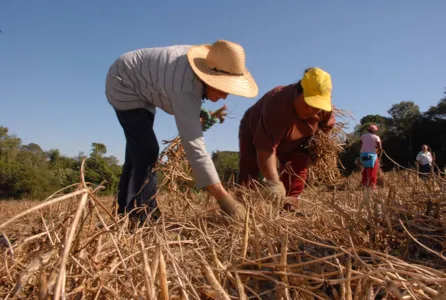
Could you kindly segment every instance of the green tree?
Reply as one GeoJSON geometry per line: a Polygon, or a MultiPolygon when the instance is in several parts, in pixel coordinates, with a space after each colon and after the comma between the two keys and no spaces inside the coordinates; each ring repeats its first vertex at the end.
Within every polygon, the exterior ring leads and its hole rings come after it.
{"type": "Polygon", "coordinates": [[[57,183],[57,179],[51,171],[49,163],[44,152],[38,144],[32,143],[26,145],[22,145],[21,140],[14,135],[10,135],[7,127],[0,127],[0,196],[5,197],[42,199],[48,196],[52,192],[60,186],[57,183]]]}
{"type": "Polygon", "coordinates": [[[212,153],[212,160],[213,160],[218,173],[221,180],[226,182],[236,177],[238,173],[239,165],[238,167],[239,161],[239,153],[231,151],[217,151],[212,153]]]}
{"type": "MultiPolygon", "coordinates": [[[[105,145],[100,143],[92,143],[91,148],[90,157],[86,161],[85,177],[86,181],[90,182],[97,185],[98,184],[105,180],[106,182],[106,189],[104,193],[111,194],[116,192],[119,181],[119,177],[122,171],[121,167],[118,165],[118,161],[114,156],[105,157],[107,150],[105,145]]],[[[79,155],[79,158],[82,158],[82,155],[79,155]]]]}
{"type": "Polygon", "coordinates": [[[61,155],[59,149],[52,149],[48,151],[47,150],[46,155],[48,160],[51,167],[52,173],[58,178],[59,186],[63,187],[71,185],[80,181],[79,175],[79,171],[80,165],[76,159],[74,158],[61,155]]]}
{"type": "Polygon", "coordinates": [[[20,138],[19,138],[14,135],[10,135],[7,127],[0,126],[0,154],[4,157],[10,159],[15,159],[15,158],[19,151],[22,142],[20,138]]]}
{"type": "Polygon", "coordinates": [[[61,157],[60,151],[57,149],[52,149],[48,151],[47,152],[47,156],[49,160],[52,164],[56,164],[60,161],[61,157]]]}
{"type": "Polygon", "coordinates": [[[391,115],[393,121],[392,124],[392,130],[397,134],[408,134],[411,128],[415,122],[419,120],[422,115],[419,109],[418,105],[411,101],[404,101],[393,105],[388,111],[389,115],[391,115]]]}
{"type": "Polygon", "coordinates": [[[404,101],[397,104],[392,105],[388,112],[391,116],[393,121],[391,129],[395,135],[401,135],[407,138],[408,142],[408,153],[411,158],[413,155],[413,144],[411,132],[414,124],[419,121],[422,115],[419,109],[418,105],[411,101],[404,101]]]}
{"type": "Polygon", "coordinates": [[[88,181],[97,185],[106,179],[106,193],[113,193],[116,191],[119,178],[121,171],[121,167],[116,157],[112,156],[105,156],[107,150],[105,145],[100,143],[93,143],[89,158],[82,151],[76,157],[69,157],[62,155],[58,149],[51,149],[45,152],[38,144],[34,143],[23,145],[21,139],[10,133],[7,127],[0,126],[0,198],[14,198],[18,199],[22,198],[43,199],[59,189],[80,181],[80,167],[83,159],[86,159],[85,178],[88,181]]]}
{"type": "Polygon", "coordinates": [[[444,98],[440,100],[438,104],[435,106],[431,106],[427,112],[425,114],[426,117],[433,120],[446,120],[446,97],[444,97],[444,98]]]}
{"type": "Polygon", "coordinates": [[[360,137],[362,134],[366,132],[367,127],[372,124],[376,124],[379,128],[379,134],[382,136],[387,135],[388,130],[392,125],[393,120],[390,118],[375,114],[376,115],[367,115],[362,118],[361,118],[360,122],[356,127],[355,125],[354,133],[356,137],[360,137]]]}
{"type": "Polygon", "coordinates": [[[92,157],[101,157],[106,154],[107,150],[106,146],[104,144],[100,143],[92,143],[91,156],[92,157]]]}

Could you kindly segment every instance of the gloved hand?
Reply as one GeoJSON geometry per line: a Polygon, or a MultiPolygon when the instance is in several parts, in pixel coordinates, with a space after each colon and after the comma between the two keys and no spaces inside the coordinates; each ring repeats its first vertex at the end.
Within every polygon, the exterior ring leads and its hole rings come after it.
{"type": "Polygon", "coordinates": [[[237,221],[241,221],[242,222],[245,220],[246,216],[246,211],[242,204],[238,202],[229,194],[219,199],[216,199],[221,209],[232,218],[237,221]]]}
{"type": "Polygon", "coordinates": [[[205,121],[202,125],[202,128],[203,132],[208,130],[211,126],[212,125],[210,125],[206,122],[205,121]]]}
{"type": "Polygon", "coordinates": [[[217,118],[212,117],[208,110],[204,108],[201,108],[200,117],[203,121],[202,127],[203,131],[205,131],[207,130],[219,121],[219,119],[217,118]]]}
{"type": "Polygon", "coordinates": [[[207,120],[211,118],[211,116],[210,112],[206,109],[202,107],[200,113],[200,117],[204,119],[205,120],[207,120]]]}
{"type": "Polygon", "coordinates": [[[268,196],[268,200],[272,201],[274,205],[278,206],[276,207],[282,208],[284,204],[284,202],[286,195],[286,190],[284,184],[280,181],[266,180],[265,182],[268,196]]]}

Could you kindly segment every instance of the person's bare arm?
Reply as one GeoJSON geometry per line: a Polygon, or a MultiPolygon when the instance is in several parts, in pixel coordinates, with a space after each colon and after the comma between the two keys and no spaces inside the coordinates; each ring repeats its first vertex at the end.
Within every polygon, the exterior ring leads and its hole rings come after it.
{"type": "Polygon", "coordinates": [[[416,163],[419,165],[421,165],[421,159],[420,154],[417,154],[416,159],[416,163]]]}
{"type": "Polygon", "coordinates": [[[212,195],[215,199],[220,199],[228,195],[228,192],[226,191],[220,181],[219,183],[212,184],[206,187],[207,189],[212,195]]]}
{"type": "Polygon", "coordinates": [[[275,151],[271,152],[258,150],[257,153],[258,166],[263,175],[266,180],[265,182],[268,188],[269,194],[268,198],[279,207],[283,207],[283,202],[286,196],[286,190],[284,185],[281,181],[278,174],[276,165],[277,161],[275,151]]]}
{"type": "Polygon", "coordinates": [[[377,144],[378,153],[379,152],[383,151],[382,150],[382,143],[380,140],[377,144]]]}
{"type": "Polygon", "coordinates": [[[290,127],[286,120],[280,117],[283,111],[274,101],[267,101],[257,121],[257,126],[255,134],[253,138],[253,145],[255,146],[257,153],[257,164],[262,175],[267,181],[280,182],[280,180],[277,169],[276,148],[285,136],[290,127]]]}
{"type": "Polygon", "coordinates": [[[264,151],[258,150],[257,153],[257,160],[260,171],[265,178],[265,179],[273,181],[280,181],[279,176],[277,170],[277,162],[275,152],[271,153],[264,151]]]}

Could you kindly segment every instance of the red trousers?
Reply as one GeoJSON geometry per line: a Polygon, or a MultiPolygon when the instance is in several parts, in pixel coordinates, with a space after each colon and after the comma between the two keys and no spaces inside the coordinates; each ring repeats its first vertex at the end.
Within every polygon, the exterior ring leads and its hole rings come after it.
{"type": "MultiPolygon", "coordinates": [[[[307,176],[307,170],[309,163],[309,158],[308,154],[300,152],[293,153],[279,154],[277,156],[280,163],[280,171],[281,175],[280,178],[284,185],[287,191],[287,196],[294,197],[298,197],[304,189],[305,183],[307,176]]],[[[259,174],[260,172],[257,161],[257,153],[256,149],[251,142],[240,139],[240,156],[239,165],[238,184],[248,186],[252,180],[258,180],[259,174]]]]}
{"type": "Polygon", "coordinates": [[[377,159],[375,163],[373,168],[363,168],[362,175],[362,185],[365,186],[373,188],[375,188],[377,183],[377,176],[379,168],[379,159],[377,159]]]}

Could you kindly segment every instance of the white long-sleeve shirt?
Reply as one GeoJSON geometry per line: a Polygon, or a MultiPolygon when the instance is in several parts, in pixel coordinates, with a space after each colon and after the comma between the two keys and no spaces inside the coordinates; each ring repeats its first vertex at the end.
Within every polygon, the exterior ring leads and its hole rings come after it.
{"type": "Polygon", "coordinates": [[[200,119],[200,113],[203,89],[203,85],[191,68],[187,58],[187,50],[192,46],[188,45],[179,45],[167,47],[141,49],[125,53],[114,62],[110,68],[106,80],[106,95],[109,102],[116,110],[127,110],[139,108],[144,108],[151,112],[155,113],[157,107],[169,114],[174,116],[181,141],[191,166],[196,183],[199,188],[220,182],[215,166],[206,150],[200,119]]]}

